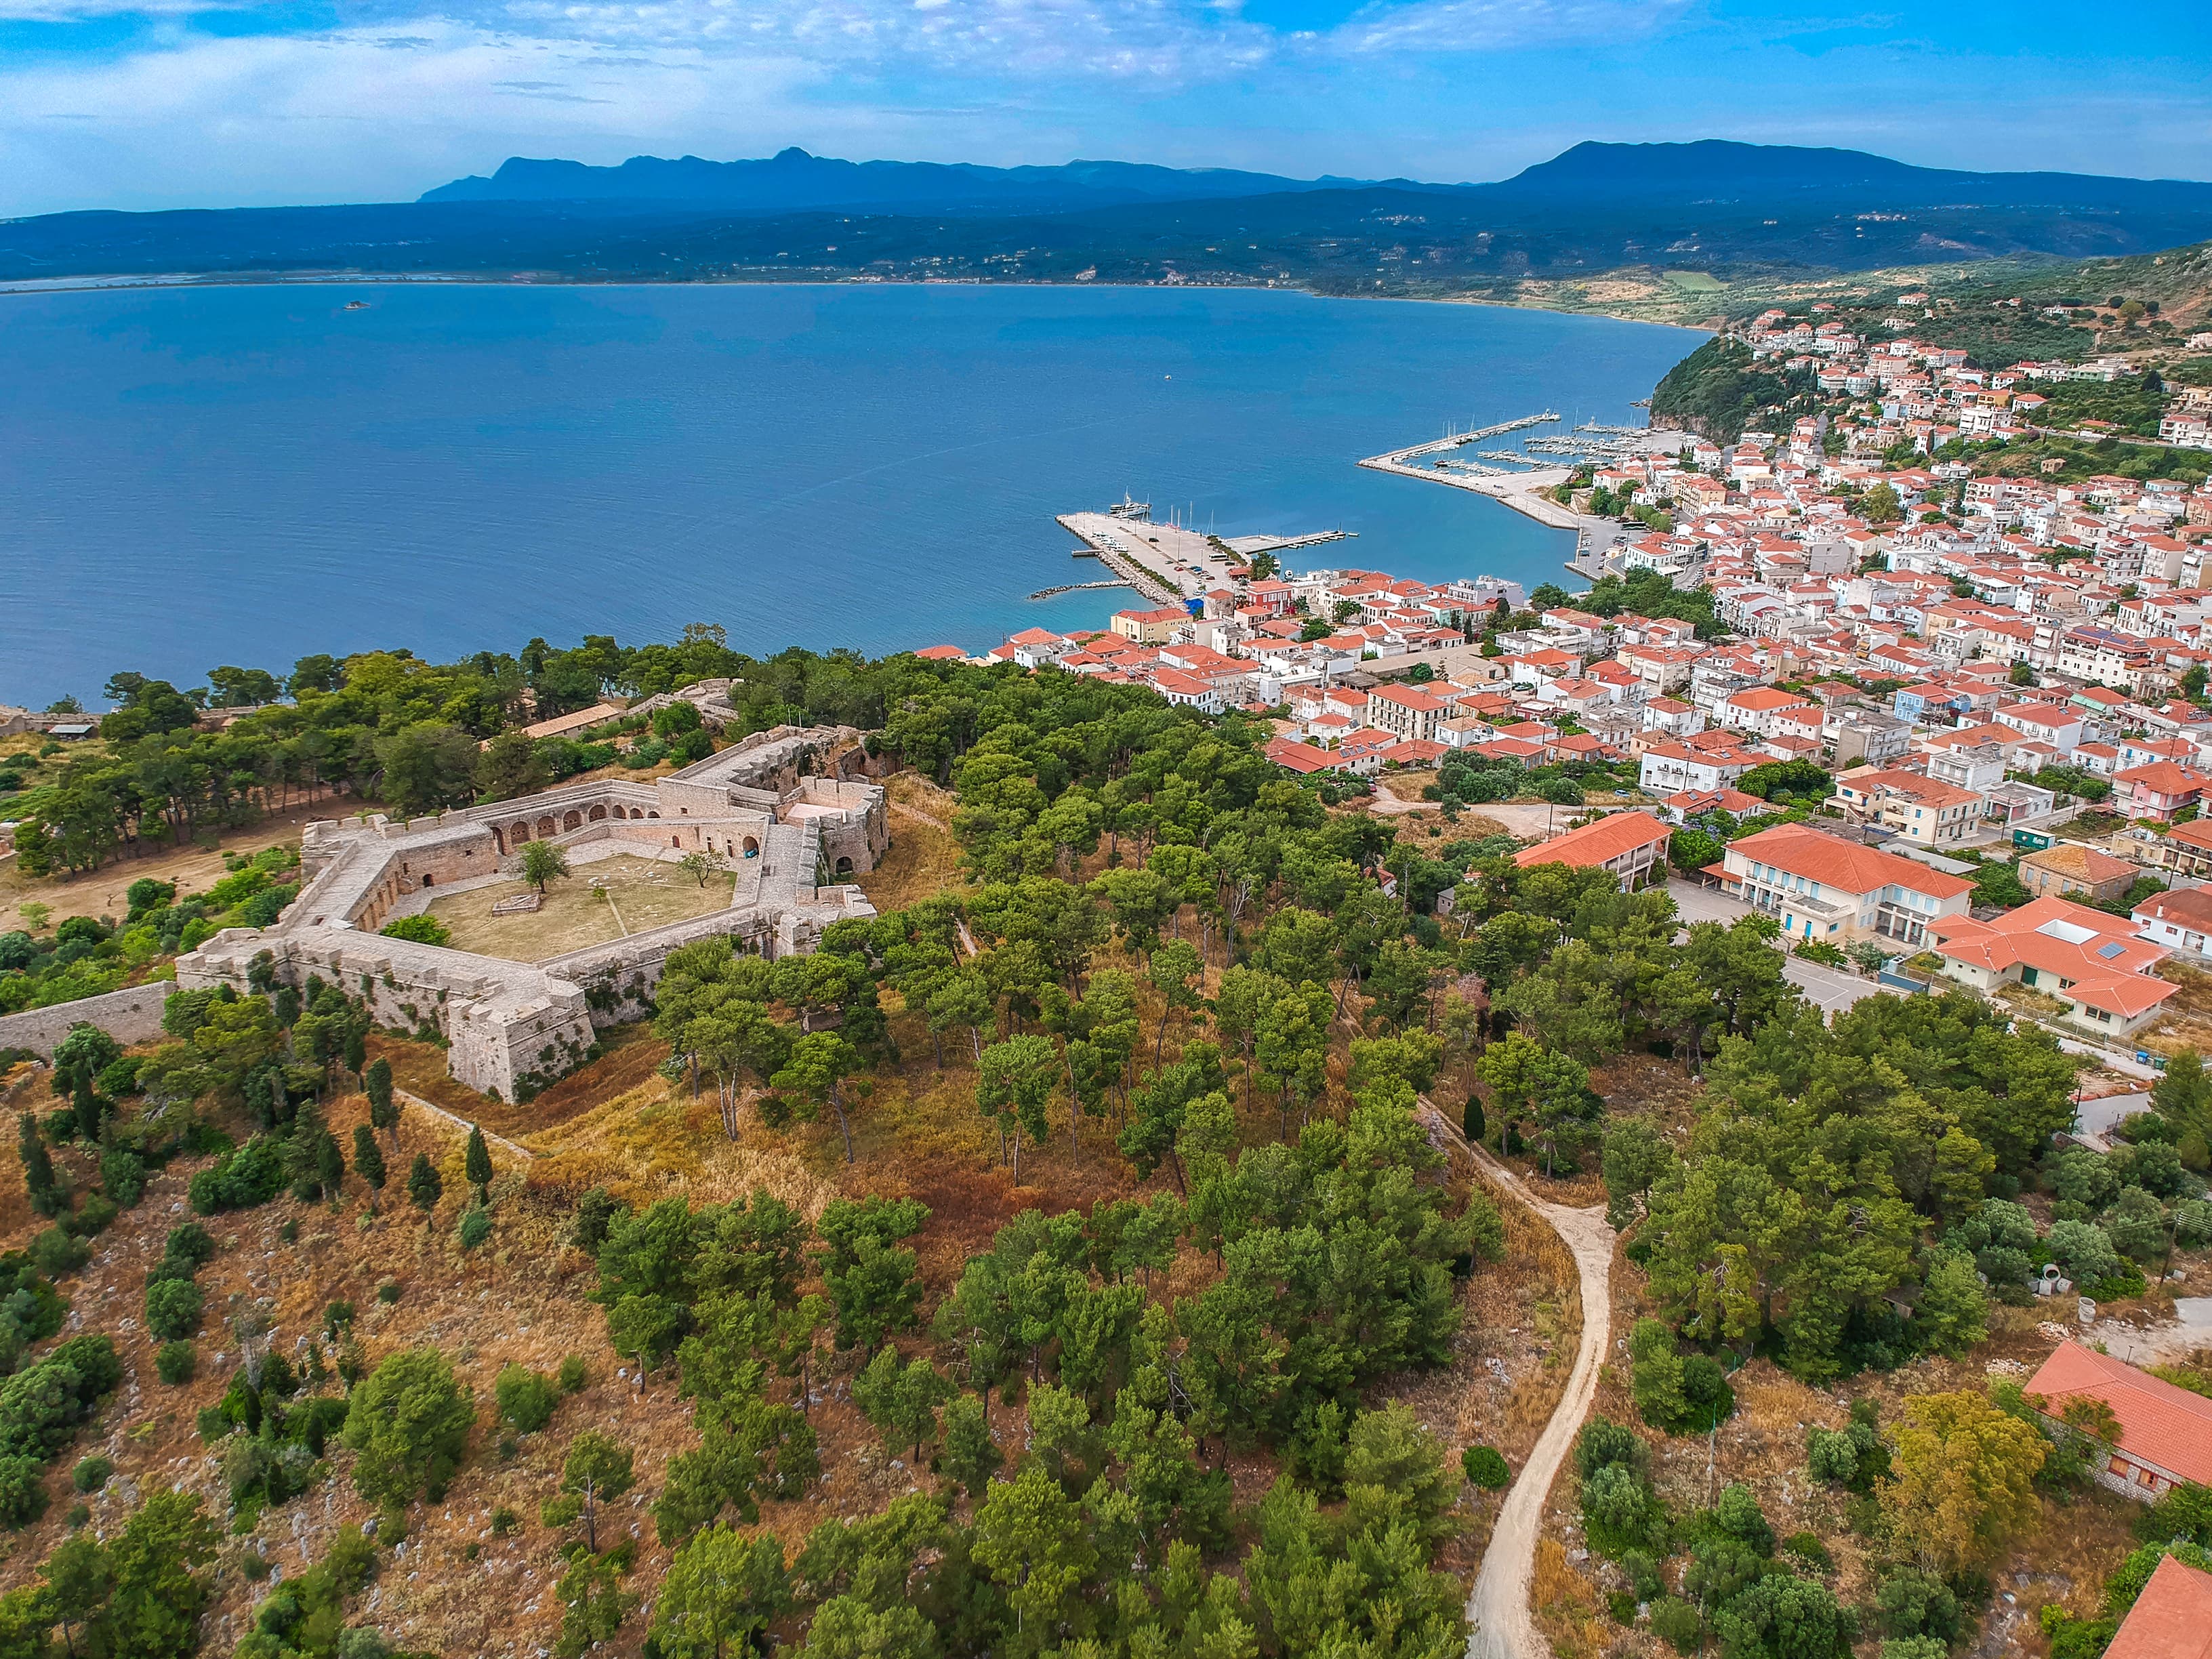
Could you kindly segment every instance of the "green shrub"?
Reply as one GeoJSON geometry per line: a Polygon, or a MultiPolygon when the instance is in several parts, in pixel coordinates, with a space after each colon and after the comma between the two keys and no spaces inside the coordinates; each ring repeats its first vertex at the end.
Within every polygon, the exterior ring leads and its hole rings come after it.
{"type": "Polygon", "coordinates": [[[1668,1596],[1652,1603],[1650,1611],[1650,1626],[1655,1634],[1669,1643],[1680,1654],[1692,1654],[1698,1650],[1704,1626],[1697,1607],[1679,1598],[1668,1596]]]}
{"type": "Polygon", "coordinates": [[[394,1305],[400,1300],[401,1288],[397,1281],[387,1279],[380,1282],[375,1291],[376,1299],[381,1305],[394,1305]]]}
{"type": "Polygon", "coordinates": [[[198,1329],[204,1306],[204,1295],[195,1282],[183,1279],[167,1279],[149,1285],[145,1294],[145,1313],[147,1327],[151,1334],[166,1341],[187,1339],[198,1329]]]}
{"type": "Polygon", "coordinates": [[[75,1213],[64,1220],[63,1226],[79,1238],[88,1240],[96,1237],[112,1224],[119,1212],[118,1206],[104,1193],[95,1190],[89,1193],[75,1213]]]}
{"type": "Polygon", "coordinates": [[[1578,1469],[1585,1480],[1607,1466],[1622,1465],[1640,1474],[1648,1468],[1649,1449],[1633,1431],[1601,1417],[1592,1418],[1578,1436],[1576,1451],[1578,1469]]]}
{"type": "Polygon", "coordinates": [[[1482,1490],[1499,1490],[1509,1485],[1511,1478],[1510,1468],[1502,1455],[1495,1449],[1484,1444],[1468,1447],[1462,1455],[1462,1473],[1469,1483],[1482,1490]]]}
{"type": "Polygon", "coordinates": [[[1835,1564],[1832,1554],[1816,1534],[1809,1531],[1801,1531],[1783,1540],[1780,1550],[1822,1574],[1833,1571],[1835,1564]]]}
{"type": "Polygon", "coordinates": [[[80,1460],[72,1471],[71,1482],[76,1491],[87,1493],[100,1491],[112,1473],[114,1465],[112,1460],[104,1455],[95,1454],[80,1460]]]}
{"type": "Polygon", "coordinates": [[[588,1377],[585,1362],[580,1355],[571,1353],[564,1357],[559,1366],[556,1381],[560,1391],[564,1395],[575,1395],[587,1384],[588,1377]]]}
{"type": "Polygon", "coordinates": [[[108,1337],[84,1335],[64,1342],[40,1360],[0,1384],[0,1524],[20,1526],[37,1517],[46,1500],[41,1486],[45,1463],[122,1379],[122,1365],[108,1337]]]}
{"type": "Polygon", "coordinates": [[[472,1207],[463,1213],[457,1232],[458,1241],[462,1250],[473,1250],[489,1239],[493,1231],[493,1224],[489,1212],[480,1207],[472,1207]]]}
{"type": "Polygon", "coordinates": [[[117,1148],[103,1153],[100,1166],[101,1188],[112,1203],[125,1209],[137,1204],[148,1180],[145,1162],[135,1152],[117,1148]]]}
{"type": "Polygon", "coordinates": [[[386,924],[380,931],[383,936],[439,946],[449,945],[451,939],[450,930],[434,917],[426,914],[401,917],[386,924]]]}
{"type": "Polygon", "coordinates": [[[214,1258],[217,1247],[211,1235],[198,1223],[187,1221],[172,1229],[167,1237],[163,1261],[180,1263],[191,1273],[214,1258]]]}
{"type": "Polygon", "coordinates": [[[543,1429],[552,1416],[557,1399],[553,1387],[545,1376],[519,1364],[510,1364],[499,1373],[495,1384],[495,1399],[498,1417],[521,1433],[532,1433],[543,1429]]]}
{"type": "Polygon", "coordinates": [[[57,1224],[42,1230],[33,1240],[28,1254],[32,1263],[43,1276],[52,1280],[78,1270],[89,1258],[89,1249],[82,1241],[57,1224]]]}
{"type": "Polygon", "coordinates": [[[286,1178],[280,1152],[272,1142],[258,1135],[193,1176],[187,1193],[191,1207],[198,1214],[210,1215],[257,1206],[275,1198],[285,1188],[286,1178]]]}
{"type": "Polygon", "coordinates": [[[180,1385],[191,1380],[196,1373],[197,1362],[196,1349],[191,1340],[179,1340],[165,1343],[157,1351],[155,1358],[156,1371],[161,1382],[172,1385],[180,1385]]]}

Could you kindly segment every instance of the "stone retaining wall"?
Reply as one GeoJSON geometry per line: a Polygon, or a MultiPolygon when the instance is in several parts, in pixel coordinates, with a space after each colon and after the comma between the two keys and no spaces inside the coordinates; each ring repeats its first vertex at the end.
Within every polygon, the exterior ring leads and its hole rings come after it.
{"type": "Polygon", "coordinates": [[[161,1036],[161,1018],[166,1000],[178,988],[170,981],[158,981],[69,1003],[0,1017],[0,1048],[28,1048],[47,1058],[76,1023],[92,1023],[125,1045],[152,1041],[161,1036]]]}

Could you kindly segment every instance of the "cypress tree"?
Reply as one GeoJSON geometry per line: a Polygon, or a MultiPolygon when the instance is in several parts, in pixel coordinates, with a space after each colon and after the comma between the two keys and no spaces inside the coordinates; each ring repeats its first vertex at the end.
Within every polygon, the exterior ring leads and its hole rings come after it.
{"type": "Polygon", "coordinates": [[[466,1147],[465,1163],[465,1173],[468,1182],[477,1188],[478,1206],[488,1206],[488,1185],[494,1173],[487,1146],[479,1127],[471,1124],[466,1147]]]}
{"type": "Polygon", "coordinates": [[[52,1217],[62,1207],[54,1170],[34,1115],[27,1112],[21,1115],[19,1152],[24,1168],[27,1193],[33,1208],[43,1216],[52,1217]]]}
{"type": "Polygon", "coordinates": [[[380,1057],[370,1063],[363,1075],[364,1088],[368,1098],[371,1126],[378,1132],[392,1133],[396,1131],[399,1115],[393,1091],[392,1073],[388,1060],[380,1057]]]}
{"type": "Polygon", "coordinates": [[[418,1152],[414,1158],[408,1179],[407,1188],[410,1198],[416,1206],[426,1212],[434,1209],[442,1194],[442,1182],[438,1172],[425,1154],[418,1152]]]}
{"type": "Polygon", "coordinates": [[[335,1196],[341,1191],[345,1169],[343,1153],[335,1136],[325,1127],[319,1136],[315,1153],[317,1175],[326,1194],[335,1196]]]}
{"type": "Polygon", "coordinates": [[[88,1144],[96,1143],[100,1134],[101,1103],[94,1091],[90,1077],[82,1069],[76,1074],[72,1103],[80,1139],[88,1144]]]}
{"type": "Polygon", "coordinates": [[[356,1125],[353,1132],[355,1170],[371,1189],[373,1196],[380,1194],[386,1182],[386,1168],[374,1131],[368,1124],[356,1125]]]}
{"type": "Polygon", "coordinates": [[[356,1025],[347,1030],[343,1047],[343,1063],[357,1079],[362,1077],[367,1062],[365,1036],[361,1028],[356,1025]]]}
{"type": "Polygon", "coordinates": [[[1478,1145],[1483,1140],[1486,1129],[1486,1114],[1480,1097],[1471,1091],[1465,1104],[1463,1117],[1463,1134],[1470,1146],[1478,1145]]]}
{"type": "Polygon", "coordinates": [[[273,1090],[278,1085],[276,1074],[266,1068],[246,1074],[242,1085],[242,1091],[246,1103],[259,1127],[265,1131],[275,1128],[276,1112],[273,1102],[273,1090]]]}

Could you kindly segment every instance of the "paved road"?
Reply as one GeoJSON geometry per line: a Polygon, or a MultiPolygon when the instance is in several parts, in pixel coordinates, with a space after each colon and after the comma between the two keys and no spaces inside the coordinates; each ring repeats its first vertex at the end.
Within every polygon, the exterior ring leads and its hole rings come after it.
{"type": "Polygon", "coordinates": [[[1475,1146],[1469,1149],[1489,1176],[1508,1188],[1553,1227],[1574,1255],[1579,1279],[1583,1332],[1564,1395],[1505,1498],[1468,1604],[1468,1659],[1536,1659],[1550,1650],[1529,1617],[1534,1563],[1546,1499],[1595,1399],[1600,1366],[1611,1345],[1609,1273],[1614,1236],[1601,1206],[1579,1209],[1540,1201],[1510,1173],[1475,1146]]]}
{"type": "MultiPolygon", "coordinates": [[[[1883,993],[1876,981],[1793,956],[1785,957],[1784,973],[1831,1020],[1866,997],[1883,993]]],[[[1726,926],[1751,913],[1751,907],[1715,888],[1671,878],[1665,887],[1684,921],[1716,921],[1726,926]]]]}
{"type": "Polygon", "coordinates": [[[2114,1094],[2081,1101],[2078,1105],[2076,1136],[2101,1150],[2110,1150],[2109,1135],[2125,1117],[2149,1109],[2150,1098],[2148,1092],[2114,1094]]]}
{"type": "Polygon", "coordinates": [[[1875,981],[1792,956],[1785,959],[1784,976],[1798,987],[1809,1000],[1820,1007],[1829,1022],[1865,998],[1887,993],[1875,981]]]}

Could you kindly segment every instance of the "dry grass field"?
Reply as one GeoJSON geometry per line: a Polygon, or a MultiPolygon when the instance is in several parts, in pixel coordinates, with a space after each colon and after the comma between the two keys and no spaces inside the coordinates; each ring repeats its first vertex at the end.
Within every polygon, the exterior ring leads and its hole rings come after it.
{"type": "Polygon", "coordinates": [[[710,872],[703,884],[673,864],[622,855],[575,866],[574,874],[551,883],[538,911],[493,915],[495,904],[531,892],[520,880],[501,882],[431,900],[428,913],[451,930],[453,948],[515,961],[537,962],[728,907],[737,878],[729,870],[710,872]]]}

